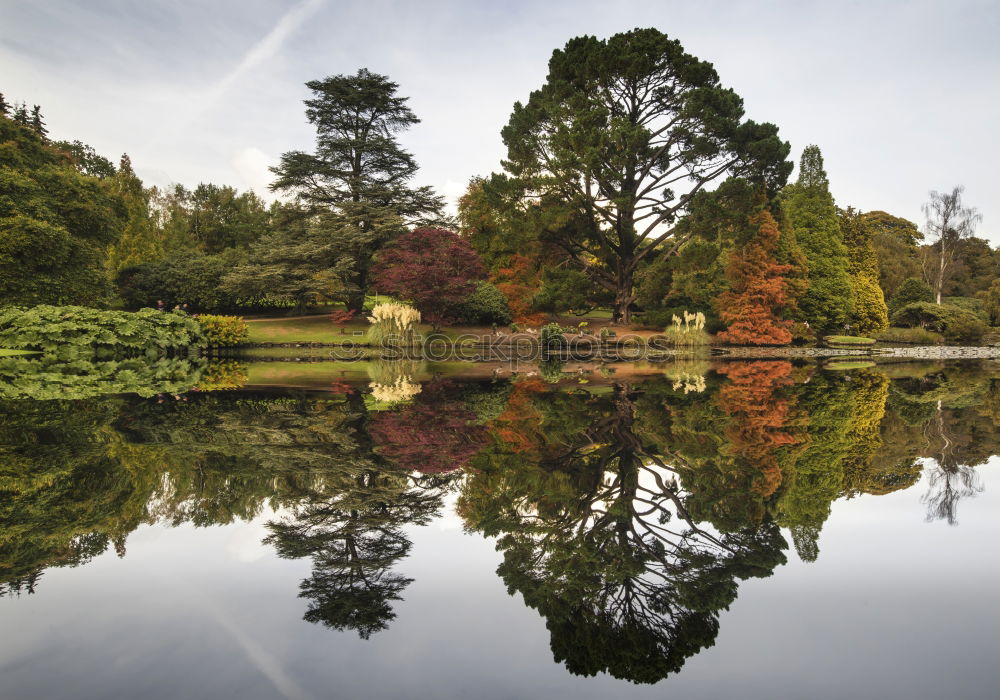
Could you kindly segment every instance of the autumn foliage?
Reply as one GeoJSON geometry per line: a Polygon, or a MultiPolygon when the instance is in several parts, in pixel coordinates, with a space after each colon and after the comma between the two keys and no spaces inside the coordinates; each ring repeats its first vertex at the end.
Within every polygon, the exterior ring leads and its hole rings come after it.
{"type": "Polygon", "coordinates": [[[459,320],[459,306],[476,288],[476,281],[486,279],[486,271],[480,258],[465,239],[450,231],[438,228],[418,228],[401,236],[383,249],[373,269],[373,276],[378,290],[390,293],[412,302],[422,313],[424,318],[435,326],[459,320]]]}
{"type": "Polygon", "coordinates": [[[788,400],[775,394],[780,388],[791,384],[792,364],[786,361],[761,361],[757,362],[733,362],[722,366],[718,371],[730,381],[719,390],[718,400],[720,408],[735,420],[725,432],[733,452],[761,471],[761,476],[753,489],[764,497],[772,495],[782,483],[783,477],[776,453],[777,448],[797,443],[798,439],[787,430],[790,418],[790,405],[788,400]]]}
{"type": "Polygon", "coordinates": [[[534,403],[536,395],[545,391],[546,385],[540,378],[526,378],[516,382],[503,412],[490,423],[490,433],[514,453],[525,454],[535,451],[544,441],[544,436],[541,431],[541,415],[534,403]]]}
{"type": "Polygon", "coordinates": [[[514,254],[512,258],[510,264],[498,270],[494,276],[493,283],[506,297],[515,322],[531,326],[542,325],[545,321],[545,314],[532,311],[532,302],[541,285],[541,272],[529,257],[521,254],[514,254]]]}
{"type": "Polygon", "coordinates": [[[443,473],[466,467],[471,459],[483,448],[487,439],[486,428],[474,423],[477,416],[461,402],[448,395],[448,388],[444,383],[436,384],[425,385],[419,401],[399,409],[378,412],[371,419],[368,432],[379,453],[407,471],[416,471],[426,474],[443,473]]]}
{"type": "Polygon", "coordinates": [[[720,317],[729,325],[726,330],[718,334],[719,339],[732,344],[749,345],[783,345],[791,342],[790,322],[779,318],[780,311],[789,303],[786,275],[792,266],[777,263],[774,256],[780,236],[780,231],[772,215],[766,210],[753,215],[750,220],[757,229],[749,241],[733,253],[726,269],[726,276],[731,289],[721,295],[719,301],[720,317]]]}

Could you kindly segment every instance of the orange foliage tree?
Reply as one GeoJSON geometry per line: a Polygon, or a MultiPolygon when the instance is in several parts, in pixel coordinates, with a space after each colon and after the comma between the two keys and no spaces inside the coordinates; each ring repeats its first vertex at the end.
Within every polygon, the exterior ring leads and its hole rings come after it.
{"type": "Polygon", "coordinates": [[[729,327],[718,335],[719,339],[729,343],[744,345],[783,345],[791,342],[790,321],[779,319],[779,313],[790,303],[787,276],[793,266],[778,263],[774,256],[781,233],[771,213],[765,210],[750,216],[750,222],[756,229],[750,240],[732,254],[726,269],[726,276],[731,289],[719,296],[719,316],[729,327]]]}
{"type": "Polygon", "coordinates": [[[512,256],[510,264],[499,269],[493,277],[492,281],[496,287],[506,297],[515,322],[528,325],[542,325],[545,321],[545,314],[532,311],[532,300],[541,287],[541,271],[530,257],[520,254],[516,254],[512,256]]]}

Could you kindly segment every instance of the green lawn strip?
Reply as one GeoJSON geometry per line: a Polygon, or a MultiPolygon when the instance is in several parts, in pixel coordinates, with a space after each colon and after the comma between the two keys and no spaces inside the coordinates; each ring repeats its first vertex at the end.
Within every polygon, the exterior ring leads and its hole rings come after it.
{"type": "Polygon", "coordinates": [[[41,354],[37,351],[14,349],[0,348],[0,357],[20,356],[41,354]]]}
{"type": "Polygon", "coordinates": [[[284,319],[248,320],[249,343],[319,343],[336,344],[355,343],[359,344],[366,343],[368,324],[364,322],[352,322],[344,325],[342,333],[340,327],[334,324],[326,314],[321,316],[284,319]]]}
{"type": "Polygon", "coordinates": [[[830,345],[852,345],[856,346],[861,345],[867,346],[876,344],[876,339],[856,336],[836,335],[823,337],[825,342],[830,345]]]}

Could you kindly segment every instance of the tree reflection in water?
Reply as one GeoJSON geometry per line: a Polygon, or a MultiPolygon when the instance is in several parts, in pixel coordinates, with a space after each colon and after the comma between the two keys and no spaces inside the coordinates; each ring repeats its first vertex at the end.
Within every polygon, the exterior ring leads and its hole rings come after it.
{"type": "Polygon", "coordinates": [[[387,407],[342,384],[339,394],[207,393],[162,401],[115,397],[65,401],[3,400],[0,405],[0,590],[14,596],[44,591],[40,580],[46,568],[81,565],[110,548],[124,556],[128,534],[143,523],[214,525],[249,519],[278,507],[266,541],[283,557],[312,559],[312,573],[301,585],[307,620],[368,637],[389,625],[411,579],[400,572],[400,561],[412,551],[407,527],[425,524],[441,513],[448,492],[458,491],[458,509],[468,529],[495,538],[504,558],[498,572],[509,589],[545,618],[554,656],[574,674],[606,673],[636,682],[655,682],[680,669],[687,658],[715,642],[721,613],[735,601],[740,580],[768,576],[786,560],[786,529],[802,561],[816,560],[822,531],[834,500],[910,488],[925,470],[928,517],[956,524],[959,502],[983,490],[976,469],[996,452],[1000,438],[1000,384],[981,366],[910,364],[836,372],[772,361],[668,366],[662,378],[616,384],[552,385],[535,378],[490,382],[433,382],[406,404],[387,407]]]}

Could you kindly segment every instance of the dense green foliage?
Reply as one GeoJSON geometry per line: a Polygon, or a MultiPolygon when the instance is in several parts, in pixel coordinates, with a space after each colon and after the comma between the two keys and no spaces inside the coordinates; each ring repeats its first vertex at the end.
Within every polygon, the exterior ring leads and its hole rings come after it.
{"type": "Polygon", "coordinates": [[[637,29],[602,40],[591,36],[576,37],[551,55],[546,83],[532,94],[526,104],[517,103],[502,136],[508,152],[504,164],[513,197],[529,210],[536,201],[563,223],[549,228],[550,239],[566,259],[587,273],[593,283],[612,293],[614,318],[627,321],[635,297],[634,278],[639,265],[684,242],[673,228],[698,191],[727,175],[745,176],[773,189],[782,186],[791,168],[785,161],[788,151],[773,125],[744,121],[742,100],[731,90],[723,87],[712,65],[686,53],[680,43],[653,29],[637,29]]]}
{"type": "Polygon", "coordinates": [[[117,278],[118,287],[127,307],[132,309],[165,307],[169,309],[186,304],[191,311],[231,310],[237,307],[237,298],[224,289],[221,283],[223,276],[241,262],[244,256],[236,249],[215,255],[208,255],[196,250],[187,250],[175,253],[164,259],[126,267],[119,272],[117,278]]]}
{"type": "Polygon", "coordinates": [[[888,306],[890,313],[894,314],[903,307],[913,303],[926,302],[934,302],[934,294],[930,286],[918,278],[910,277],[905,280],[898,286],[897,290],[890,300],[888,306]]]}
{"type": "Polygon", "coordinates": [[[512,320],[512,315],[506,297],[492,284],[486,281],[478,281],[475,289],[459,306],[458,313],[464,321],[471,324],[495,325],[508,325],[512,320]]]}
{"type": "Polygon", "coordinates": [[[66,358],[121,352],[158,354],[171,350],[195,348],[205,344],[205,338],[197,321],[183,312],[166,313],[148,309],[137,312],[102,311],[76,306],[54,306],[40,305],[26,310],[14,307],[0,309],[0,346],[6,347],[39,350],[50,356],[66,358]]]}
{"type": "Polygon", "coordinates": [[[816,146],[809,146],[803,151],[797,183],[787,187],[782,195],[783,206],[787,212],[799,245],[805,255],[809,273],[809,286],[799,301],[803,319],[818,331],[839,329],[849,322],[853,301],[850,276],[848,270],[848,251],[844,243],[834,202],[820,152],[816,146]]]}
{"type": "Polygon", "coordinates": [[[892,322],[895,326],[924,328],[931,331],[943,334],[946,339],[957,342],[970,343],[978,343],[987,331],[987,325],[974,313],[955,305],[926,302],[915,302],[902,307],[893,314],[892,322]]]}
{"type": "Polygon", "coordinates": [[[125,205],[109,180],[84,174],[59,150],[48,143],[43,135],[0,114],[0,304],[76,304],[99,305],[109,300],[110,287],[105,267],[109,247],[118,242],[126,217],[125,205]]]}

